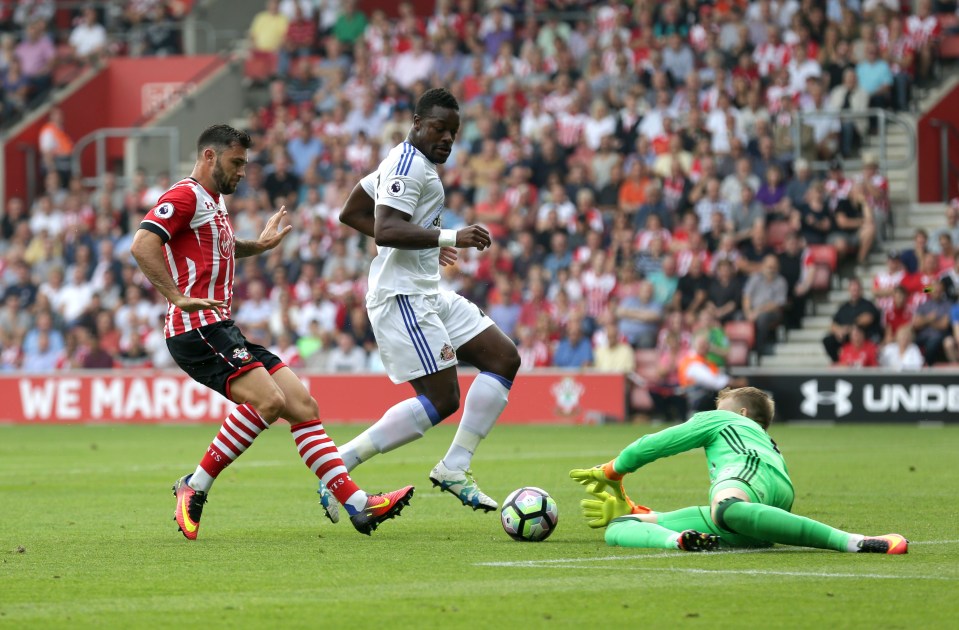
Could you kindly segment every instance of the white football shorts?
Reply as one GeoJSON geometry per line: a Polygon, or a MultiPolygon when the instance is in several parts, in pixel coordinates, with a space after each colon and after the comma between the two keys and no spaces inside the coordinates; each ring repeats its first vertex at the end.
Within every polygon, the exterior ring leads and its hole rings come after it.
{"type": "Polygon", "coordinates": [[[451,291],[442,291],[436,294],[422,295],[398,295],[367,309],[382,361],[391,380],[398,385],[458,364],[455,350],[495,323],[480,308],[465,298],[451,291]]]}

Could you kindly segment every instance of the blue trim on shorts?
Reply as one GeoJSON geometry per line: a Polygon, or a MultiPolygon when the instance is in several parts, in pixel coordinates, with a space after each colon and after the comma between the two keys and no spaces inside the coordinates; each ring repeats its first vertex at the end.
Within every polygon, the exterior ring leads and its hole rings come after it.
{"type": "Polygon", "coordinates": [[[480,374],[485,375],[490,377],[496,380],[508,390],[512,388],[513,381],[494,373],[485,371],[480,374]]]}
{"type": "Polygon", "coordinates": [[[433,404],[425,395],[418,395],[416,398],[422,405],[427,414],[431,424],[435,426],[443,420],[433,404]]]}
{"type": "Polygon", "coordinates": [[[423,366],[427,373],[434,373],[438,371],[438,367],[433,357],[428,343],[416,319],[415,313],[409,303],[408,296],[402,295],[397,295],[397,303],[403,316],[408,332],[423,366]]]}

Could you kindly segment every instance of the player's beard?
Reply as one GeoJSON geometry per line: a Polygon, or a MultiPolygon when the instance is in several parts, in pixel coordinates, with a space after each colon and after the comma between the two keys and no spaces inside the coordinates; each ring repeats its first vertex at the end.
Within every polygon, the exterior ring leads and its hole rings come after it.
{"type": "Polygon", "coordinates": [[[235,192],[236,186],[226,174],[222,167],[219,156],[214,166],[213,179],[217,187],[219,193],[228,195],[235,192]]]}

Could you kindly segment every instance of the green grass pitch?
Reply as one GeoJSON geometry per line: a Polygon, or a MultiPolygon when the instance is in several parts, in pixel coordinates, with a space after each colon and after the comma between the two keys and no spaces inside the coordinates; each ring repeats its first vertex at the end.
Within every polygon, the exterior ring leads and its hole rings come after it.
{"type": "MultiPolygon", "coordinates": [[[[427,473],[449,445],[453,428],[440,426],[423,439],[360,467],[353,475],[368,490],[385,490],[414,482],[417,493],[401,518],[385,523],[370,539],[355,533],[349,523],[329,524],[317,504],[314,479],[298,460],[286,425],[268,432],[218,480],[204,513],[199,541],[188,542],[175,530],[171,482],[192,469],[216,430],[214,426],[92,426],[0,427],[0,627],[31,627],[520,628],[666,627],[952,628],[959,617],[959,428],[918,428],[911,426],[773,427],[797,488],[795,511],[848,530],[877,534],[899,531],[913,542],[907,557],[867,556],[779,547],[772,551],[701,554],[610,549],[577,513],[581,489],[567,478],[568,469],[603,463],[648,428],[636,426],[500,426],[481,447],[473,468],[485,491],[499,499],[523,484],[544,487],[556,498],[561,513],[558,530],[541,544],[512,542],[501,529],[497,513],[475,513],[430,486],[427,473]]],[[[705,502],[707,487],[704,457],[697,451],[654,464],[626,479],[632,497],[661,511],[705,502]]],[[[332,424],[329,431],[339,443],[354,435],[359,427],[332,424]]]]}

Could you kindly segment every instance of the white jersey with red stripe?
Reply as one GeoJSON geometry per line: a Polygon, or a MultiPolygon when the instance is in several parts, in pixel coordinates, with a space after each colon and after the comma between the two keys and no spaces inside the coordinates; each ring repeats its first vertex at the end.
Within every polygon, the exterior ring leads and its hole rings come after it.
{"type": "Polygon", "coordinates": [[[164,336],[169,338],[200,327],[229,319],[235,266],[235,238],[224,200],[219,194],[213,195],[194,179],[186,178],[176,183],[160,197],[157,204],[145,216],[139,227],[157,234],[163,241],[167,268],[179,291],[185,296],[221,300],[225,303],[219,313],[212,309],[187,313],[168,302],[164,336]]]}

